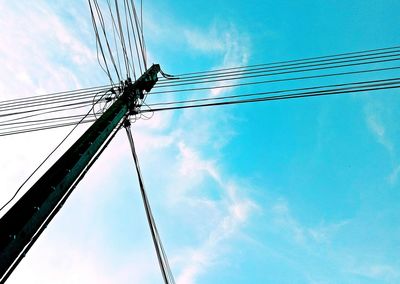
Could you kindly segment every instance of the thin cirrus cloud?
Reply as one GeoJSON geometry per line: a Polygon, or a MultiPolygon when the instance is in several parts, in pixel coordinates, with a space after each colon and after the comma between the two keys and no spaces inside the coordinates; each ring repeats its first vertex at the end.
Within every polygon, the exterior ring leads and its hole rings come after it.
{"type": "MultiPolygon", "coordinates": [[[[185,284],[196,283],[196,279],[203,274],[206,274],[208,269],[223,259],[224,259],[223,247],[229,246],[229,242],[241,233],[243,227],[251,218],[252,213],[257,209],[256,203],[249,198],[242,195],[245,190],[239,191],[237,186],[234,182],[226,181],[227,177],[221,175],[214,162],[201,159],[200,154],[182,143],[180,143],[180,164],[179,168],[181,168],[179,180],[185,180],[183,188],[174,199],[180,205],[184,204],[190,207],[186,210],[201,212],[202,215],[198,222],[200,226],[205,227],[200,223],[207,220],[210,225],[206,227],[197,245],[183,248],[176,258],[176,265],[182,268],[177,278],[178,283],[185,284]],[[210,177],[218,186],[217,190],[221,191],[223,197],[217,200],[203,195],[195,197],[197,194],[190,190],[191,185],[196,184],[196,180],[202,180],[206,176],[210,177]]],[[[200,186],[198,190],[202,190],[200,186]]]]}

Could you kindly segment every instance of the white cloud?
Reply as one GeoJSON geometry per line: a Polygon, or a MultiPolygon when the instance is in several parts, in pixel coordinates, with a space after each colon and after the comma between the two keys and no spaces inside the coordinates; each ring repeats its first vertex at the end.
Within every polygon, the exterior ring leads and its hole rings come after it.
{"type": "MultiPolygon", "coordinates": [[[[77,74],[78,70],[87,70],[96,65],[96,53],[90,49],[84,41],[76,35],[72,31],[50,8],[43,3],[34,3],[20,1],[12,3],[5,2],[1,4],[2,15],[0,23],[3,28],[1,34],[0,56],[2,63],[0,89],[3,99],[7,97],[32,96],[36,90],[54,91],[67,90],[81,87],[82,80],[77,78],[82,74],[77,74]],[[80,66],[71,66],[75,63],[80,66]]],[[[92,83],[99,72],[87,72],[86,76],[92,76],[92,83]]]]}
{"type": "Polygon", "coordinates": [[[400,171],[400,166],[397,159],[397,152],[396,145],[393,141],[392,136],[387,133],[391,131],[390,125],[385,124],[383,119],[385,112],[382,103],[374,103],[376,104],[369,103],[365,108],[365,116],[368,127],[379,143],[386,149],[389,154],[393,168],[391,172],[387,178],[388,182],[393,185],[397,182],[400,171]]]}
{"type": "Polygon", "coordinates": [[[350,267],[349,272],[354,274],[359,275],[370,278],[391,283],[396,283],[392,281],[398,280],[400,276],[400,272],[394,267],[390,265],[378,263],[363,265],[354,266],[350,267]]]}
{"type": "Polygon", "coordinates": [[[349,221],[345,220],[337,223],[321,224],[315,227],[311,227],[303,224],[296,219],[293,215],[290,209],[288,202],[284,199],[280,198],[275,203],[272,208],[273,222],[277,228],[279,228],[286,236],[288,238],[300,245],[304,245],[306,246],[316,244],[329,243],[332,237],[341,229],[349,223],[349,221]]]}
{"type": "Polygon", "coordinates": [[[203,31],[198,31],[187,29],[184,31],[184,35],[190,47],[197,50],[208,53],[213,52],[223,52],[225,49],[224,42],[222,42],[215,27],[213,27],[206,33],[201,32],[203,31]]]}
{"type": "MultiPolygon", "coordinates": [[[[197,179],[211,178],[219,185],[218,188],[224,196],[221,200],[216,200],[210,197],[202,197],[198,203],[191,191],[180,191],[180,197],[175,199],[180,201],[178,206],[182,203],[188,204],[187,201],[191,200],[190,205],[201,214],[198,222],[205,222],[210,223],[207,230],[208,231],[196,247],[185,248],[180,254],[179,252],[180,257],[175,261],[178,267],[182,267],[177,279],[177,283],[182,284],[187,284],[196,283],[197,278],[217,262],[223,260],[223,247],[241,231],[243,226],[248,222],[251,214],[257,207],[256,203],[245,197],[240,197],[240,192],[237,185],[233,182],[227,182],[216,167],[214,162],[202,159],[200,154],[182,143],[179,144],[180,154],[180,167],[182,176],[178,180],[185,180],[186,187],[191,187],[197,179]],[[211,208],[215,210],[208,210],[211,208]]],[[[198,225],[197,222],[192,225],[198,225]]]]}
{"type": "Polygon", "coordinates": [[[379,143],[383,145],[387,150],[388,152],[392,154],[393,152],[393,144],[387,136],[385,127],[379,118],[379,116],[375,113],[371,112],[367,114],[367,123],[369,128],[375,136],[379,143]]]}
{"type": "Polygon", "coordinates": [[[397,165],[399,166],[395,167],[389,176],[389,182],[393,185],[394,183],[395,185],[398,180],[400,173],[400,165],[397,165]]]}

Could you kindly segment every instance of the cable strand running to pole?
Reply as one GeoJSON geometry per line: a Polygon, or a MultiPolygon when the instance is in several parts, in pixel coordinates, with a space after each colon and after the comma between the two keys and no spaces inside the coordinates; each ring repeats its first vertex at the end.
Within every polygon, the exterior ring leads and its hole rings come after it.
{"type": "Polygon", "coordinates": [[[134,144],[132,133],[130,127],[130,122],[127,117],[124,124],[130,145],[132,154],[134,161],[139,183],[141,195],[143,200],[144,205],[147,219],[150,229],[158,260],[163,279],[165,284],[174,284],[175,282],[171,271],[169,265],[167,257],[160,238],[147,196],[145,189],[143,180],[140,168],[139,163],[134,144]]]}

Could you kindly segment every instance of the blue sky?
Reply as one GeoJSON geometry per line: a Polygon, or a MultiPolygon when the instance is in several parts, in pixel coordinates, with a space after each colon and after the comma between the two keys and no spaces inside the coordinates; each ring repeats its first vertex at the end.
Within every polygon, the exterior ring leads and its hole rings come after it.
{"type": "MultiPolygon", "coordinates": [[[[398,254],[400,250],[400,178],[399,125],[400,101],[398,91],[384,91],[368,94],[318,98],[216,108],[158,113],[149,121],[138,121],[132,127],[151,204],[177,283],[400,283],[400,265],[398,254]]],[[[326,55],[398,45],[400,1],[157,1],[144,1],[144,27],[150,61],[161,64],[164,71],[171,74],[326,55]]],[[[158,283],[162,281],[147,225],[125,133],[121,132],[78,187],[64,207],[10,278],[8,283],[158,283]]],[[[0,100],[108,83],[98,64],[87,1],[43,1],[9,1],[0,3],[0,100]]],[[[69,130],[58,130],[0,138],[0,155],[2,159],[0,202],[5,202],[22,181],[69,130]]],[[[277,86],[283,88],[301,86],[301,82],[277,86]]],[[[230,89],[225,93],[236,94],[238,90],[230,89]]],[[[74,138],[85,130],[83,126],[74,138]]],[[[336,83],[331,79],[324,83],[336,83]]]]}

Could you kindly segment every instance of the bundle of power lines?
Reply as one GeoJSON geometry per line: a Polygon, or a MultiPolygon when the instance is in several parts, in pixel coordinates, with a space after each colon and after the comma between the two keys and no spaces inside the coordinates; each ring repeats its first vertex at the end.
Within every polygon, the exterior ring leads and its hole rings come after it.
{"type": "MultiPolygon", "coordinates": [[[[400,77],[398,73],[400,66],[400,46],[393,47],[279,62],[235,67],[208,71],[185,73],[160,79],[147,98],[147,102],[142,102],[143,107],[141,113],[152,113],[161,111],[245,103],[251,103],[309,97],[361,93],[400,88],[400,77]]],[[[112,81],[109,85],[6,101],[0,102],[0,136],[10,135],[74,125],[78,123],[90,123],[109,106],[118,95],[120,86],[112,81]],[[86,113],[89,108],[93,108],[91,114],[86,113]],[[92,106],[96,102],[98,106],[92,106]]],[[[125,67],[135,76],[134,69],[129,68],[134,65],[134,60],[129,58],[125,67]]],[[[141,59],[141,65],[145,66],[145,60],[141,59]]]]}

